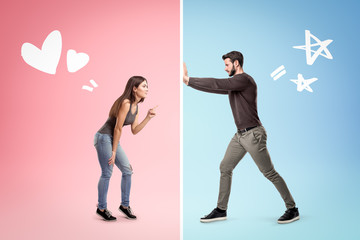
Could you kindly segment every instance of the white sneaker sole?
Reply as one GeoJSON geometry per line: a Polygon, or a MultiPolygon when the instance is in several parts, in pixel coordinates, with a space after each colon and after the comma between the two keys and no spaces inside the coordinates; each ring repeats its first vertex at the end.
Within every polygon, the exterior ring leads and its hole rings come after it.
{"type": "Polygon", "coordinates": [[[200,219],[200,222],[206,223],[211,222],[225,220],[228,218],[226,217],[218,217],[220,218],[206,219],[200,219]]]}
{"type": "Polygon", "coordinates": [[[300,216],[298,216],[294,218],[289,220],[283,221],[276,221],[280,224],[284,224],[293,222],[300,219],[300,216]]]}

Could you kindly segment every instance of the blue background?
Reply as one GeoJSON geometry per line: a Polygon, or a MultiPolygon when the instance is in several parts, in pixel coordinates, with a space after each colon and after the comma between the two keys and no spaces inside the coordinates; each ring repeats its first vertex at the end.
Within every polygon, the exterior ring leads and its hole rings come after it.
{"type": "Polygon", "coordinates": [[[238,50],[244,54],[244,70],[254,78],[258,86],[258,108],[259,116],[268,134],[268,148],[276,169],[286,181],[300,211],[301,221],[283,225],[277,224],[277,219],[285,210],[284,203],[274,186],[260,173],[248,153],[235,169],[228,211],[228,220],[205,224],[200,223],[199,218],[207,214],[216,206],[219,180],[219,166],[229,142],[236,130],[227,96],[201,92],[184,85],[183,98],[184,113],[183,117],[184,129],[183,139],[184,155],[183,163],[184,191],[184,239],[360,239],[359,226],[360,201],[359,184],[359,99],[360,80],[358,76],[359,66],[359,20],[360,4],[355,1],[197,1],[183,0],[183,54],[190,76],[227,78],[221,56],[229,51],[238,50]],[[293,46],[305,45],[305,29],[309,31],[322,41],[329,39],[334,41],[327,47],[333,56],[332,60],[319,56],[312,66],[306,65],[305,50],[294,49],[293,46]],[[310,85],[314,92],[298,92],[295,84],[289,79],[296,79],[299,72],[307,79],[315,77],[319,80],[310,85]],[[287,73],[276,81],[271,78],[270,73],[283,64],[287,73]]]}

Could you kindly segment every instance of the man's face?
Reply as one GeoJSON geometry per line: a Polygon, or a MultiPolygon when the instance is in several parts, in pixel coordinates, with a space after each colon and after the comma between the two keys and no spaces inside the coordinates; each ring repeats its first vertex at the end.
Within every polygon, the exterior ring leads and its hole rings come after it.
{"type": "Polygon", "coordinates": [[[230,77],[234,75],[235,73],[235,69],[234,65],[231,61],[230,58],[226,58],[224,61],[225,65],[225,70],[228,74],[230,77]]]}

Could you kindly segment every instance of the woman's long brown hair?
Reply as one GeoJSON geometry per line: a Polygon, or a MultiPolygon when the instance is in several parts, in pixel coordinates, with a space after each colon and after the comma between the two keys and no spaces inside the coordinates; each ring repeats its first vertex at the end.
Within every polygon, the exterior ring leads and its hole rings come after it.
{"type": "MultiPolygon", "coordinates": [[[[147,81],[144,77],[140,76],[132,76],[128,81],[126,85],[125,89],[123,93],[114,103],[111,108],[109,113],[109,117],[114,117],[116,118],[121,107],[122,102],[126,99],[129,99],[131,104],[132,103],[135,102],[135,95],[133,91],[133,88],[136,87],[136,88],[144,81],[148,82],[147,81]]],[[[138,102],[143,102],[144,100],[144,98],[140,98],[142,99],[138,102]]]]}

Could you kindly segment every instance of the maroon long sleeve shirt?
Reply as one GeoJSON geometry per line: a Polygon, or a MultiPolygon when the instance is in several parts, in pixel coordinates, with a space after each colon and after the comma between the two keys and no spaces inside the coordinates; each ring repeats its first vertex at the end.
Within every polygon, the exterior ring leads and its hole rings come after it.
{"type": "Polygon", "coordinates": [[[253,78],[249,75],[245,73],[237,74],[230,78],[223,79],[209,78],[196,78],[190,77],[188,86],[198,90],[211,93],[224,94],[228,95],[234,119],[238,130],[243,129],[250,127],[262,125],[257,112],[257,86],[253,78]]]}

